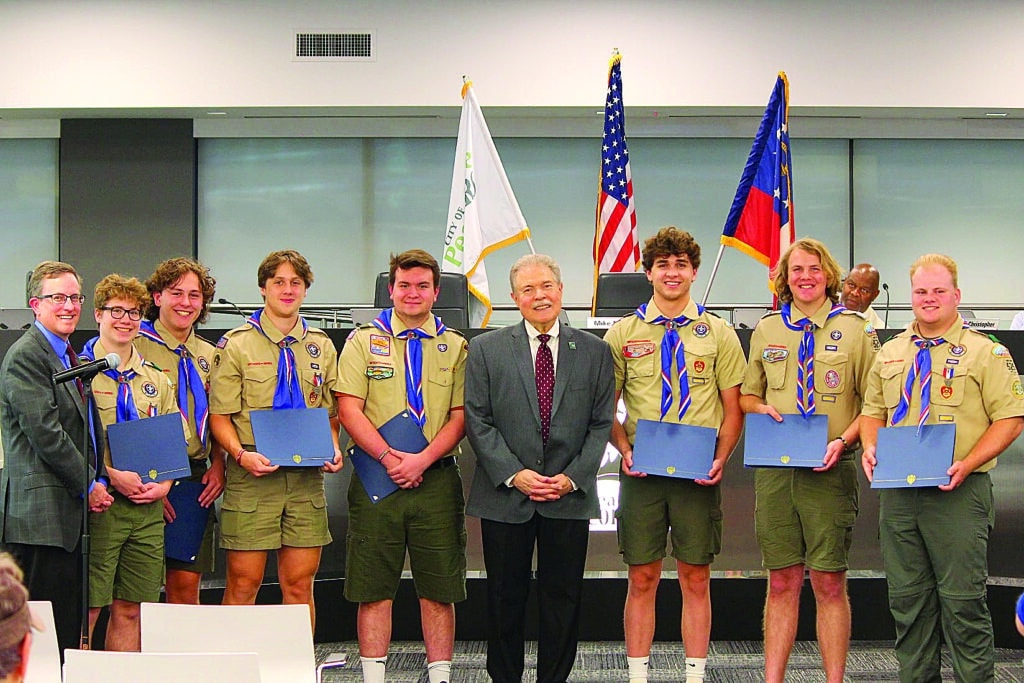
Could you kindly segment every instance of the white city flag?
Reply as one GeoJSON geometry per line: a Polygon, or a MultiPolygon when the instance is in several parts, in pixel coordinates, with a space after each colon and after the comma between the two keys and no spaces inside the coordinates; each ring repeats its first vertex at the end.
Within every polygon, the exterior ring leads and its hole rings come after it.
{"type": "Polygon", "coordinates": [[[471,327],[486,327],[492,311],[484,260],[487,255],[510,244],[529,238],[530,232],[505,173],[470,82],[463,87],[464,104],[461,114],[441,269],[447,272],[460,272],[466,274],[471,297],[469,315],[471,327]]]}

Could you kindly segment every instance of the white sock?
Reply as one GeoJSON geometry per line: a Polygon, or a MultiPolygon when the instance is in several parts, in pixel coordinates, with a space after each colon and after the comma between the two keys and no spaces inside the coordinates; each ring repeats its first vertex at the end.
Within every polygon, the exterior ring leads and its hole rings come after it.
{"type": "Polygon", "coordinates": [[[643,683],[648,680],[649,656],[637,657],[631,657],[627,656],[628,674],[630,683],[643,683]]]}
{"type": "Polygon", "coordinates": [[[385,683],[385,673],[387,656],[379,657],[364,657],[360,656],[364,683],[385,683]]]}
{"type": "Polygon", "coordinates": [[[686,657],[685,662],[686,678],[684,683],[702,683],[705,679],[705,673],[707,658],[696,658],[686,657]]]}
{"type": "Polygon", "coordinates": [[[427,664],[427,671],[430,683],[449,683],[451,679],[451,671],[452,661],[438,660],[427,664]]]}

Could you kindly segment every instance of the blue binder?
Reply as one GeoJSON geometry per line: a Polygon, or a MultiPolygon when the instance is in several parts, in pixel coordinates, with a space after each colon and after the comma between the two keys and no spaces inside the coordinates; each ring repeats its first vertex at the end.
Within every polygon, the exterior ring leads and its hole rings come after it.
{"type": "Polygon", "coordinates": [[[750,413],[745,416],[744,467],[793,467],[814,468],[822,466],[828,439],[828,416],[821,414],[815,414],[806,419],[798,414],[783,414],[783,423],[776,422],[770,415],[759,413],[750,413]]]}
{"type": "Polygon", "coordinates": [[[189,476],[191,472],[189,464],[182,418],[181,414],[176,411],[168,414],[111,424],[107,426],[106,432],[114,468],[138,473],[143,483],[161,482],[189,476]]]}
{"type": "Polygon", "coordinates": [[[185,562],[194,562],[198,555],[212,508],[201,506],[198,499],[205,487],[202,483],[188,480],[179,480],[174,483],[167,496],[175,511],[175,521],[165,525],[165,557],[185,562]]]}
{"type": "MultiPolygon", "coordinates": [[[[389,476],[385,467],[376,458],[357,446],[353,446],[348,452],[351,461],[361,482],[371,501],[376,504],[400,488],[389,476]]],[[[408,412],[403,411],[379,427],[378,432],[391,448],[410,453],[418,453],[427,447],[428,442],[422,431],[408,412]]]]}
{"type": "Polygon", "coordinates": [[[689,479],[707,479],[713,462],[718,432],[713,428],[643,419],[638,420],[633,452],[633,471],[646,473],[650,475],[689,479]]]}
{"type": "Polygon", "coordinates": [[[933,487],[948,484],[950,480],[946,470],[951,466],[955,444],[955,424],[934,424],[922,426],[919,435],[917,426],[891,427],[879,429],[876,447],[876,464],[873,474],[871,488],[933,487]]]}
{"type": "Polygon", "coordinates": [[[332,461],[335,455],[329,416],[325,407],[250,411],[250,417],[256,450],[270,460],[272,465],[291,467],[322,467],[326,461],[332,461]]]}

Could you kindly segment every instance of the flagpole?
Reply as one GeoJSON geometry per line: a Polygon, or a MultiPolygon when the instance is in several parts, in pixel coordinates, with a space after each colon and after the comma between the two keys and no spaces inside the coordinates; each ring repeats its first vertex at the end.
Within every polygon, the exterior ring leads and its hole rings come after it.
{"type": "Polygon", "coordinates": [[[706,307],[711,287],[713,283],[724,251],[725,245],[720,243],[720,248],[713,267],[711,273],[708,284],[701,303],[702,306],[706,307]]]}

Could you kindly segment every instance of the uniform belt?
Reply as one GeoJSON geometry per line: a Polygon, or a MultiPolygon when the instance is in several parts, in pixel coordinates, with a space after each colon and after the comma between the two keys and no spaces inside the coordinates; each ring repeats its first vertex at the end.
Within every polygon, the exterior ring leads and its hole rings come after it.
{"type": "Polygon", "coordinates": [[[456,460],[455,456],[446,456],[436,461],[426,468],[426,470],[444,469],[456,466],[456,460]]]}

